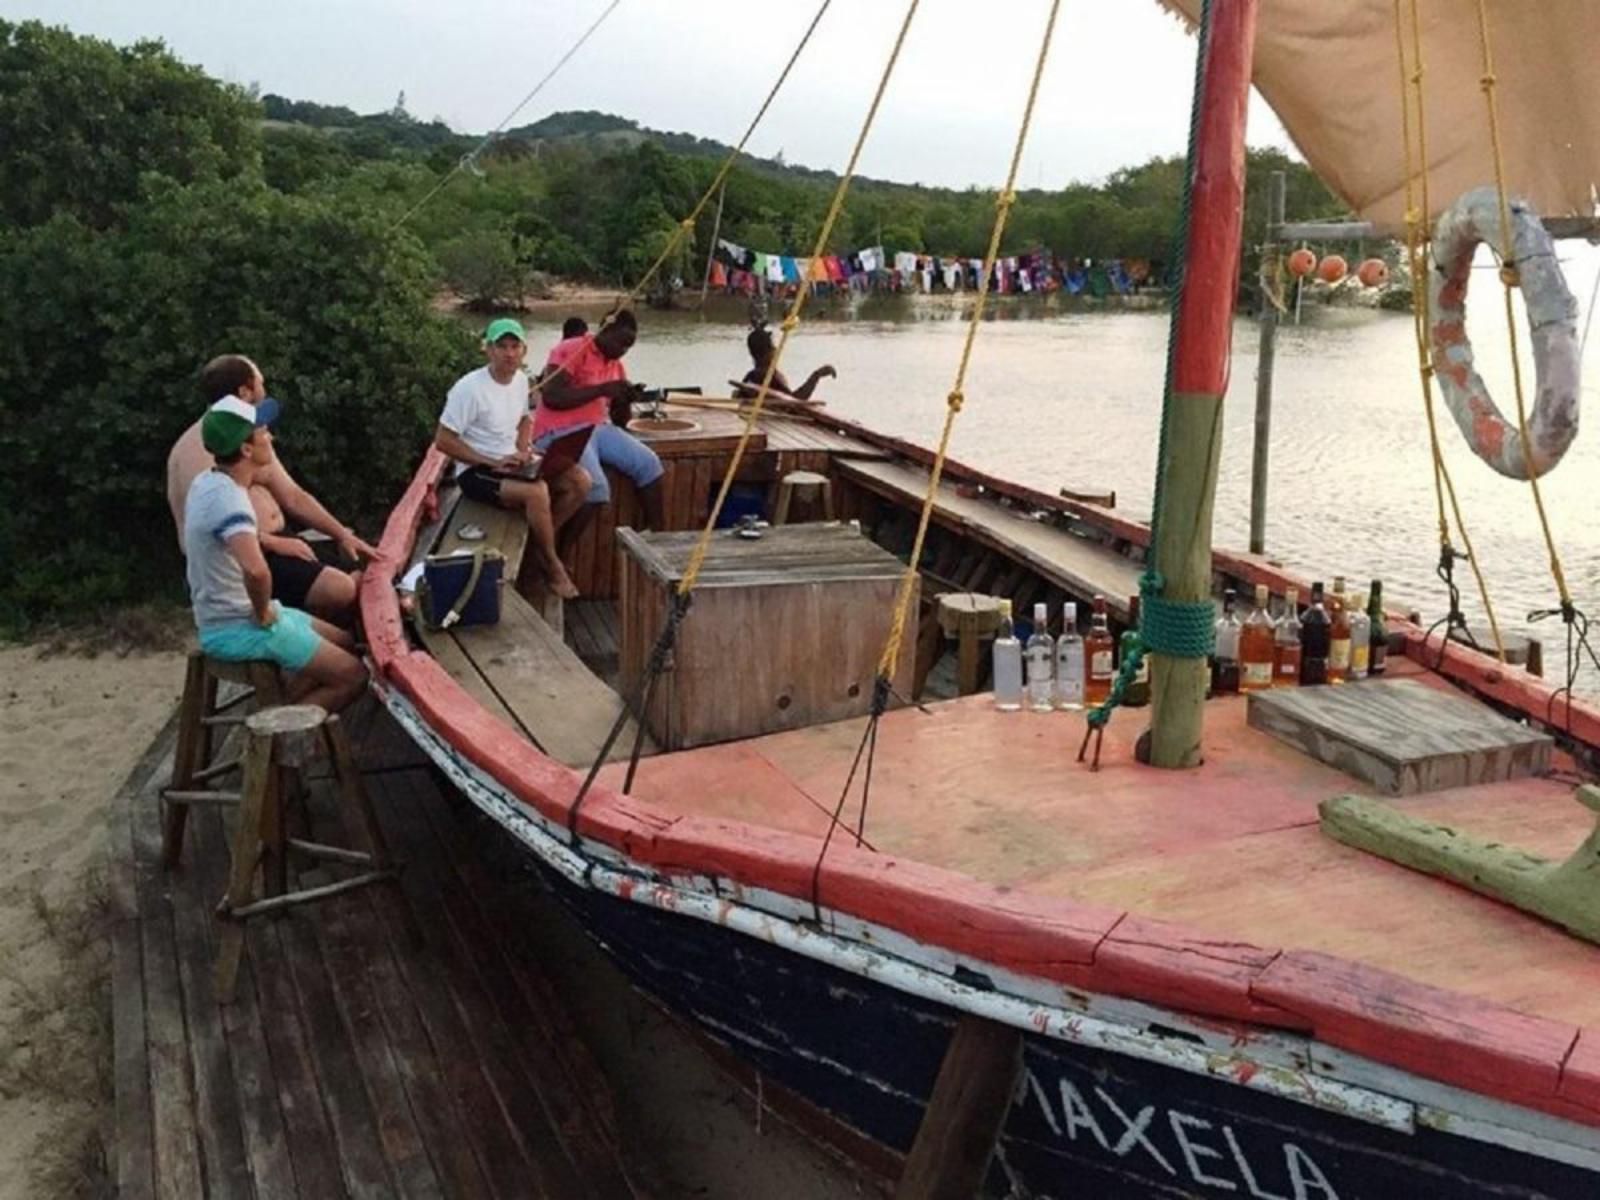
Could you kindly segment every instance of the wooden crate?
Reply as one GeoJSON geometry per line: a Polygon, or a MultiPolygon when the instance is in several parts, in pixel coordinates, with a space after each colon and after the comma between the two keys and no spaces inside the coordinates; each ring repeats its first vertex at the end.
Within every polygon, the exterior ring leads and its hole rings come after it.
{"type": "MultiPolygon", "coordinates": [[[[646,727],[664,749],[673,750],[844,719],[867,713],[878,662],[889,628],[903,564],[851,527],[832,523],[768,528],[759,540],[744,540],[727,531],[717,532],[694,592],[693,606],[681,627],[670,669],[662,675],[646,718],[646,727]]],[[[625,697],[634,696],[698,533],[646,533],[618,530],[620,685],[625,697]]],[[[915,592],[893,687],[908,696],[914,667],[917,600],[915,592]]]]}
{"type": "Polygon", "coordinates": [[[1299,748],[1312,757],[1364,780],[1386,795],[1404,795],[1531,776],[1549,770],[1553,742],[1549,736],[1505,718],[1470,698],[1409,679],[1362,681],[1346,685],[1280,689],[1251,694],[1248,703],[1248,724],[1299,748]]]}

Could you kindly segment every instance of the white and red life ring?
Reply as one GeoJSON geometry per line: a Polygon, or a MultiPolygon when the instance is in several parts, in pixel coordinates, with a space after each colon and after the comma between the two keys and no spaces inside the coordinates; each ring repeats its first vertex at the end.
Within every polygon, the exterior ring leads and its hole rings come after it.
{"type": "Polygon", "coordinates": [[[1475,454],[1501,474],[1515,479],[1529,478],[1529,457],[1536,478],[1558,464],[1578,430],[1580,365],[1576,302],[1566,285],[1555,256],[1552,239],[1531,207],[1521,199],[1510,199],[1514,261],[1530,322],[1537,383],[1536,398],[1527,419],[1531,455],[1525,455],[1517,419],[1503,416],[1475,368],[1465,325],[1465,301],[1474,254],[1479,243],[1502,246],[1500,205],[1496,189],[1484,186],[1464,194],[1438,220],[1432,243],[1433,259],[1430,281],[1432,325],[1429,332],[1432,363],[1445,402],[1475,454]]]}

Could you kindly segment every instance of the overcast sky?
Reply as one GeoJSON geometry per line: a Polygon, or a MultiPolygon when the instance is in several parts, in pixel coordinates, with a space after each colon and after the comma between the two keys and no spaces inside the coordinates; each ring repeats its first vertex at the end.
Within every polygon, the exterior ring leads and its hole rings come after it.
{"type": "MultiPolygon", "coordinates": [[[[12,20],[35,18],[121,43],[152,36],[218,77],[288,96],[369,111],[389,107],[403,89],[411,113],[475,133],[493,128],[604,10],[609,0],[37,0],[26,5],[0,0],[0,13],[12,20]]],[[[563,109],[597,109],[632,118],[649,127],[735,142],[816,10],[812,0],[624,0],[592,39],[513,123],[522,124],[563,109]]],[[[994,186],[1003,178],[1047,11],[1047,0],[923,0],[860,167],[870,177],[955,186],[994,186]]],[[[1183,151],[1194,53],[1192,38],[1152,0],[1067,0],[1062,7],[1020,182],[1028,188],[1100,179],[1116,168],[1183,151]]],[[[751,144],[753,152],[815,167],[842,167],[906,7],[901,0],[837,0],[751,144]]],[[[1250,113],[1250,143],[1293,149],[1272,112],[1257,98],[1250,113]]]]}

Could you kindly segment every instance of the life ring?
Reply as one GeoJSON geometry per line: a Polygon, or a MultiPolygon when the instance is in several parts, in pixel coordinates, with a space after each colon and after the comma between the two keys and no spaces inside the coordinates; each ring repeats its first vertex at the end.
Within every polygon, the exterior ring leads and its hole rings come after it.
{"type": "Polygon", "coordinates": [[[1560,461],[1578,431],[1580,366],[1576,300],[1568,289],[1555,256],[1552,239],[1527,201],[1510,198],[1514,261],[1530,322],[1537,386],[1536,399],[1527,418],[1530,454],[1525,454],[1517,421],[1503,416],[1476,370],[1465,326],[1465,301],[1475,250],[1480,243],[1502,246],[1500,202],[1496,189],[1484,186],[1464,194],[1438,220],[1432,244],[1430,349],[1435,375],[1445,402],[1474,453],[1503,476],[1528,479],[1530,457],[1534,477],[1542,476],[1560,461]]]}

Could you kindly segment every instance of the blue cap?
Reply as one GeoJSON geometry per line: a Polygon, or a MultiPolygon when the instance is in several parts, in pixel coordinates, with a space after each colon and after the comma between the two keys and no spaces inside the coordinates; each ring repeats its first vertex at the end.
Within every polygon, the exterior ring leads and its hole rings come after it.
{"type": "Polygon", "coordinates": [[[269,396],[259,401],[255,406],[255,418],[254,423],[256,427],[271,426],[275,424],[281,414],[281,405],[276,399],[269,396]]]}

